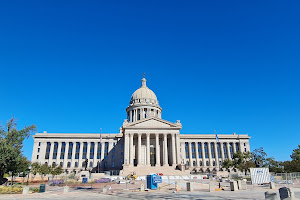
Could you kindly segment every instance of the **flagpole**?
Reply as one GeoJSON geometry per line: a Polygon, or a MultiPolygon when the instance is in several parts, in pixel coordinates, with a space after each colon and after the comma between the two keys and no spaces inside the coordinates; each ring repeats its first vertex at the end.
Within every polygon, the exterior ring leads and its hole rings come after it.
{"type": "MultiPolygon", "coordinates": [[[[99,142],[100,146],[98,144],[97,155],[98,157],[99,149],[102,149],[102,132],[101,134],[102,128],[100,128],[100,144],[99,142]]],[[[98,164],[98,172],[99,174],[100,162],[101,158],[101,154],[100,153],[98,164]]]]}

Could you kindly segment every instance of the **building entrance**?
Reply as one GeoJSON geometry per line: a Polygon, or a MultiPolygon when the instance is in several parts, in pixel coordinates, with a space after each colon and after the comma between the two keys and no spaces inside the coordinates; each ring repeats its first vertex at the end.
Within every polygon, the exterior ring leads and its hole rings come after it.
{"type": "Polygon", "coordinates": [[[150,164],[151,166],[155,166],[156,162],[155,148],[154,147],[150,147],[150,164]]]}

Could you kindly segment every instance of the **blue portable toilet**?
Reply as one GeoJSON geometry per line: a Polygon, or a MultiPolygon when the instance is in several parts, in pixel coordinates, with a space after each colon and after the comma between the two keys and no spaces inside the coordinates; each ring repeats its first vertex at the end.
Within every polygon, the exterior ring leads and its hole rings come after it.
{"type": "Polygon", "coordinates": [[[150,189],[157,189],[157,183],[154,183],[153,180],[156,176],[157,178],[157,175],[155,174],[151,174],[147,175],[147,188],[150,189]]]}

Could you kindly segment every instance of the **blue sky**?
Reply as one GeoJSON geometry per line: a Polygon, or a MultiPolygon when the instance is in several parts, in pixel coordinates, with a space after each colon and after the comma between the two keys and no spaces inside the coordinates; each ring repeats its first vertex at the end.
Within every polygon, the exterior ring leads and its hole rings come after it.
{"type": "MultiPolygon", "coordinates": [[[[47,131],[51,133],[98,133],[101,127],[104,133],[116,133],[126,117],[125,109],[128,105],[131,95],[141,84],[142,72],[146,73],[147,84],[156,94],[163,110],[162,117],[172,122],[180,119],[184,127],[180,133],[213,133],[215,129],[219,134],[246,133],[252,137],[250,141],[251,149],[263,147],[268,155],[280,160],[289,160],[289,156],[299,143],[300,136],[300,101],[299,60],[300,50],[299,1],[130,1],[1,1],[0,6],[0,120],[3,124],[14,115],[19,120],[19,128],[36,123],[39,132],[47,131]]],[[[34,139],[25,140],[24,153],[30,159],[34,139]]]]}

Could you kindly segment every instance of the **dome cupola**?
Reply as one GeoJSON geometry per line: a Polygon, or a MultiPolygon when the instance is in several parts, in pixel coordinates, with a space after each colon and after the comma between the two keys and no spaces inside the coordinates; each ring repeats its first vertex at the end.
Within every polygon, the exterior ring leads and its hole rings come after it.
{"type": "Polygon", "coordinates": [[[147,87],[145,77],[143,77],[142,81],[141,79],[142,84],[140,88],[138,89],[132,94],[131,99],[129,105],[126,110],[127,114],[127,118],[128,122],[132,122],[146,118],[151,117],[156,117],[161,118],[161,112],[162,110],[159,105],[157,98],[155,94],[152,90],[147,87]]]}

